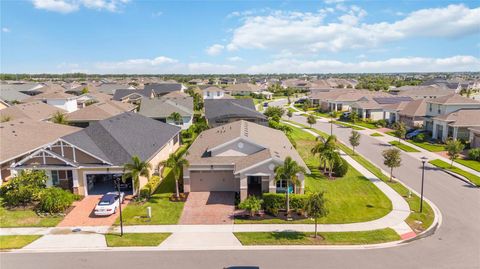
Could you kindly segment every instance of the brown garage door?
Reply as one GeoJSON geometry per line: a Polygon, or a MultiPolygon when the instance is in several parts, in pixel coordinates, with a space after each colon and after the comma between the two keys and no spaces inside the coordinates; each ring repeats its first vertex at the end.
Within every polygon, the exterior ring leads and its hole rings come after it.
{"type": "Polygon", "coordinates": [[[235,189],[235,181],[234,176],[232,171],[190,171],[190,187],[192,192],[218,191],[239,191],[235,189]]]}

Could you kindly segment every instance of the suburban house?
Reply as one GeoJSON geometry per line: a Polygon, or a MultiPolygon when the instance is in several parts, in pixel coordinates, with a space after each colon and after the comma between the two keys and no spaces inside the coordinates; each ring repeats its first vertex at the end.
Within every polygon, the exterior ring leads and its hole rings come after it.
{"type": "Polygon", "coordinates": [[[419,99],[415,100],[409,101],[404,101],[397,103],[386,105],[383,109],[386,114],[388,113],[389,117],[386,118],[389,123],[393,123],[399,121],[405,123],[406,127],[410,129],[422,127],[424,122],[424,118],[426,115],[426,103],[425,99],[419,99]]]}
{"type": "Polygon", "coordinates": [[[464,108],[450,113],[437,116],[432,118],[433,122],[432,138],[442,140],[440,141],[445,141],[449,138],[457,139],[461,139],[465,141],[470,141],[470,132],[469,128],[476,128],[480,127],[480,108],[472,109],[473,108],[468,109],[464,108]]]}
{"type": "Polygon", "coordinates": [[[293,88],[301,90],[308,90],[310,89],[311,83],[308,81],[304,79],[286,79],[281,82],[281,86],[284,88],[293,88]]]}
{"type": "Polygon", "coordinates": [[[202,89],[202,93],[203,99],[221,99],[225,97],[225,90],[221,88],[213,86],[211,86],[204,89],[202,89]]]}
{"type": "Polygon", "coordinates": [[[469,128],[470,135],[469,140],[471,148],[479,148],[480,146],[480,127],[473,127],[469,128]]]}
{"type": "Polygon", "coordinates": [[[143,91],[148,94],[147,95],[143,94],[146,96],[152,91],[155,97],[159,97],[169,93],[179,91],[179,92],[183,92],[187,89],[183,84],[179,83],[152,83],[150,84],[145,84],[143,91]]]}
{"type": "Polygon", "coordinates": [[[386,120],[390,118],[390,114],[388,110],[384,110],[385,106],[390,106],[393,104],[397,104],[413,100],[409,97],[399,97],[391,96],[389,97],[367,97],[361,98],[358,102],[351,104],[351,111],[356,112],[359,117],[363,120],[368,119],[376,121],[377,120],[386,119],[386,120]]]}
{"type": "Polygon", "coordinates": [[[42,93],[32,97],[32,100],[40,100],[45,103],[67,111],[69,113],[77,110],[78,108],[77,99],[78,97],[74,95],[66,93],[62,91],[54,91],[52,92],[48,91],[43,93],[42,93]]]}
{"type": "Polygon", "coordinates": [[[183,129],[188,129],[192,124],[194,112],[193,103],[193,98],[189,96],[184,97],[170,97],[152,98],[154,99],[146,98],[142,98],[139,114],[160,121],[164,122],[181,127],[183,129]],[[169,118],[172,113],[179,113],[182,118],[181,122],[175,122],[170,119],[169,118]]]}
{"type": "Polygon", "coordinates": [[[261,91],[261,87],[254,84],[248,83],[240,83],[238,84],[231,85],[225,88],[225,92],[228,94],[233,95],[240,95],[244,96],[251,95],[252,93],[261,91]]]}
{"type": "Polygon", "coordinates": [[[141,99],[145,97],[149,98],[153,98],[153,93],[152,91],[148,91],[131,89],[120,89],[116,90],[113,96],[112,100],[139,105],[141,101],[141,99]]]}
{"type": "Polygon", "coordinates": [[[50,122],[40,121],[24,117],[5,122],[0,123],[0,184],[4,181],[8,180],[11,175],[10,166],[19,161],[31,153],[54,141],[60,137],[79,131],[80,129],[72,126],[56,124],[50,122]]]}
{"type": "Polygon", "coordinates": [[[214,127],[222,125],[228,123],[240,120],[244,120],[267,126],[268,125],[268,121],[266,116],[256,110],[252,99],[248,98],[243,99],[215,99],[217,100],[209,99],[205,100],[204,104],[205,110],[205,117],[209,126],[214,127]]]}
{"type": "MultiPolygon", "coordinates": [[[[260,195],[266,192],[286,192],[286,185],[284,181],[275,182],[275,167],[280,166],[288,155],[299,164],[309,171],[306,165],[283,132],[251,122],[240,120],[202,132],[190,147],[186,156],[190,166],[184,168],[183,179],[185,192],[231,191],[239,193],[242,201],[250,195],[260,195]]],[[[288,191],[296,193],[304,193],[304,174],[299,174],[300,185],[294,187],[288,191]]]]}
{"type": "Polygon", "coordinates": [[[75,126],[84,128],[88,126],[93,122],[109,118],[113,116],[121,114],[125,112],[131,112],[135,110],[137,106],[127,103],[123,103],[118,101],[108,100],[110,101],[100,102],[94,103],[78,110],[68,114],[67,118],[70,124],[75,126]]]}
{"type": "Polygon", "coordinates": [[[450,89],[437,86],[433,85],[427,86],[404,86],[392,89],[389,91],[393,94],[400,96],[408,96],[414,99],[433,99],[441,97],[455,93],[455,90],[450,89]]]}
{"type": "Polygon", "coordinates": [[[34,101],[36,102],[23,103],[14,105],[0,110],[0,118],[3,120],[27,119],[31,119],[39,121],[48,120],[52,117],[52,115],[58,112],[65,113],[67,112],[64,110],[48,104],[46,104],[40,101],[34,101]]]}
{"type": "Polygon", "coordinates": [[[134,90],[135,88],[135,87],[128,85],[124,84],[112,83],[103,83],[97,86],[96,87],[96,91],[99,92],[110,95],[114,95],[115,91],[119,89],[130,89],[134,90]]]}
{"type": "Polygon", "coordinates": [[[44,85],[36,83],[0,83],[0,99],[9,104],[13,104],[18,102],[22,102],[28,99],[32,96],[40,93],[42,93],[38,90],[44,87],[44,85]]]}
{"type": "MultiPolygon", "coordinates": [[[[424,128],[429,131],[433,133],[434,129],[433,120],[436,116],[446,115],[461,109],[480,108],[480,101],[470,99],[466,97],[461,96],[457,94],[451,94],[445,96],[426,100],[426,105],[427,107],[425,120],[424,124],[424,128]]],[[[440,134],[441,133],[447,134],[447,130],[441,130],[440,134]]],[[[438,126],[443,126],[442,124],[438,126]]]]}
{"type": "Polygon", "coordinates": [[[393,97],[389,94],[384,92],[376,92],[367,90],[351,89],[332,89],[328,91],[315,91],[311,93],[309,98],[312,100],[312,104],[319,106],[322,111],[350,111],[353,104],[360,101],[366,101],[370,100],[374,97],[393,97]]]}
{"type": "MultiPolygon", "coordinates": [[[[59,186],[81,195],[103,194],[114,189],[113,179],[120,176],[124,172],[123,165],[130,162],[133,156],[138,156],[141,160],[149,163],[152,167],[151,174],[159,172],[159,163],[164,160],[179,147],[179,138],[180,128],[144,117],[136,113],[127,112],[110,118],[93,123],[86,128],[50,141],[39,149],[12,164],[10,168],[14,170],[31,169],[44,169],[49,177],[48,185],[59,186]]],[[[147,182],[147,178],[141,177],[139,181],[140,187],[144,186],[147,182]]],[[[125,191],[130,192],[135,189],[132,185],[127,185],[125,191]]]]}

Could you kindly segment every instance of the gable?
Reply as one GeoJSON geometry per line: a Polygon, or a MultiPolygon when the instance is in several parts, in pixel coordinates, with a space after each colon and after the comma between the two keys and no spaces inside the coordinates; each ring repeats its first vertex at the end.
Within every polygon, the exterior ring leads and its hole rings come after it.
{"type": "Polygon", "coordinates": [[[248,140],[240,137],[218,146],[210,150],[213,157],[214,156],[247,156],[255,153],[264,149],[265,148],[248,140]]]}

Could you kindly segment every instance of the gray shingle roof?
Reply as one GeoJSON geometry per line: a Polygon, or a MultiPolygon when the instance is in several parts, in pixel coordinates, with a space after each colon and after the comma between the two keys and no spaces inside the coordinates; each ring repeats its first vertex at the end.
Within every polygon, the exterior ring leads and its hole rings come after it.
{"type": "Polygon", "coordinates": [[[93,123],[86,128],[78,132],[63,137],[64,140],[108,162],[120,166],[130,161],[132,157],[136,155],[145,161],[150,159],[167,143],[176,135],[180,132],[181,128],[145,117],[132,112],[128,112],[103,120],[93,123]]]}
{"type": "Polygon", "coordinates": [[[153,90],[156,95],[159,95],[171,92],[177,91],[181,91],[182,87],[182,84],[178,83],[154,83],[150,84],[146,84],[144,87],[144,90],[148,91],[153,90]]]}
{"type": "Polygon", "coordinates": [[[142,96],[148,97],[149,95],[144,93],[148,93],[149,92],[144,90],[126,89],[117,89],[114,94],[112,99],[118,101],[120,101],[125,97],[131,94],[138,94],[142,96]]]}
{"type": "Polygon", "coordinates": [[[205,112],[206,119],[210,121],[217,118],[228,117],[254,117],[263,119],[267,118],[262,114],[255,110],[255,106],[252,99],[248,98],[243,99],[208,99],[204,100],[205,112]]]}
{"type": "Polygon", "coordinates": [[[171,98],[152,98],[154,99],[146,98],[142,98],[139,114],[152,118],[166,118],[175,112],[179,113],[183,117],[192,116],[194,112],[193,105],[193,97],[173,97],[171,98]]]}

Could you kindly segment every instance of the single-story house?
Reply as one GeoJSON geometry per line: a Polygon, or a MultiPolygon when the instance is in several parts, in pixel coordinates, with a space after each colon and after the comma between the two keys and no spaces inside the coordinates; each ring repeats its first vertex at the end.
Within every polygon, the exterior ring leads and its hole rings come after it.
{"type": "Polygon", "coordinates": [[[203,99],[220,99],[224,98],[225,94],[225,90],[221,88],[213,86],[209,86],[211,87],[207,87],[201,90],[202,92],[203,99]]]}
{"type": "Polygon", "coordinates": [[[242,95],[244,96],[249,95],[255,92],[261,91],[261,87],[254,84],[248,83],[240,83],[238,84],[231,85],[225,88],[225,93],[232,95],[242,95]]]}
{"type": "MultiPolygon", "coordinates": [[[[251,122],[240,120],[205,131],[200,134],[189,149],[186,158],[189,162],[189,167],[184,167],[183,180],[185,192],[231,191],[239,193],[242,201],[250,195],[261,195],[266,192],[286,192],[286,185],[284,181],[275,181],[275,169],[278,165],[282,165],[285,158],[289,156],[309,172],[308,168],[296,150],[282,131],[276,130],[251,122]]],[[[302,194],[304,190],[304,174],[298,174],[301,184],[294,186],[289,191],[302,194]]]]}
{"type": "Polygon", "coordinates": [[[419,99],[408,102],[398,113],[398,118],[402,123],[403,121],[408,128],[414,128],[423,127],[424,119],[426,115],[426,103],[425,99],[419,99]]]}
{"type": "Polygon", "coordinates": [[[77,110],[78,108],[77,100],[78,96],[66,93],[62,91],[47,91],[40,94],[33,96],[28,100],[39,100],[45,103],[56,107],[64,110],[70,113],[77,110]]]}
{"type": "Polygon", "coordinates": [[[13,119],[10,121],[0,123],[0,184],[11,176],[10,166],[22,159],[29,154],[37,150],[63,136],[82,130],[72,126],[57,124],[51,122],[41,121],[25,117],[23,118],[13,119]]]}
{"type": "Polygon", "coordinates": [[[480,127],[480,108],[475,109],[460,109],[456,111],[450,113],[437,116],[432,118],[433,122],[432,138],[442,140],[440,141],[445,141],[449,138],[458,139],[462,139],[466,141],[470,141],[470,132],[469,128],[476,127],[480,127]]]}
{"type": "Polygon", "coordinates": [[[209,126],[214,127],[222,125],[228,123],[240,120],[244,120],[267,126],[268,125],[268,121],[266,116],[256,110],[252,99],[248,98],[243,99],[209,99],[205,100],[204,104],[205,110],[205,117],[209,126]]]}
{"type": "Polygon", "coordinates": [[[147,97],[147,98],[151,98],[153,97],[153,93],[150,89],[150,91],[130,89],[117,89],[114,94],[112,100],[123,102],[125,103],[129,103],[137,105],[140,104],[142,98],[147,97]]]}
{"type": "Polygon", "coordinates": [[[155,97],[159,97],[169,93],[179,91],[179,92],[183,92],[188,88],[183,85],[184,84],[178,83],[153,83],[149,84],[145,84],[143,91],[147,93],[153,92],[153,93],[155,97]]]}
{"type": "Polygon", "coordinates": [[[56,112],[66,113],[66,111],[60,108],[44,103],[40,101],[31,102],[18,104],[8,107],[4,109],[0,110],[0,118],[4,120],[8,119],[10,120],[27,118],[28,119],[39,120],[37,121],[47,120],[51,118],[53,114],[58,113],[56,112]]]}
{"type": "Polygon", "coordinates": [[[420,85],[418,86],[404,86],[396,88],[391,89],[392,94],[400,96],[408,96],[414,99],[433,99],[441,97],[455,93],[455,91],[446,89],[438,86],[432,85],[424,86],[426,85],[420,85]]]}
{"type": "Polygon", "coordinates": [[[480,146],[480,127],[471,127],[470,129],[469,127],[470,135],[470,140],[469,138],[471,148],[479,148],[480,146]]]}
{"type": "Polygon", "coordinates": [[[188,129],[192,124],[194,112],[193,103],[193,98],[189,96],[184,97],[175,97],[148,98],[142,98],[139,114],[153,119],[175,125],[180,127],[183,129],[188,129]],[[169,118],[171,114],[176,112],[180,114],[182,118],[182,122],[174,122],[169,118]]]}
{"type": "MultiPolygon", "coordinates": [[[[133,156],[138,156],[141,160],[149,163],[152,167],[151,174],[159,172],[159,164],[178,149],[180,141],[179,136],[180,128],[151,119],[132,112],[127,112],[110,118],[93,123],[84,129],[61,137],[53,141],[11,165],[11,169],[18,171],[24,169],[44,169],[49,177],[48,184],[68,189],[75,193],[82,195],[102,194],[114,190],[113,178],[120,176],[124,173],[123,165],[131,162],[133,156]]],[[[146,184],[148,179],[140,176],[140,188],[146,184]]],[[[135,188],[132,183],[125,191],[132,192],[135,188]]]]}
{"type": "Polygon", "coordinates": [[[84,128],[88,126],[93,122],[109,118],[116,115],[121,114],[125,112],[131,112],[136,110],[136,106],[128,103],[123,103],[118,101],[111,100],[107,101],[94,103],[78,110],[68,114],[67,118],[70,124],[75,126],[84,128]]]}
{"type": "Polygon", "coordinates": [[[108,83],[103,83],[97,86],[96,87],[96,91],[99,92],[110,95],[114,95],[116,91],[116,90],[123,89],[130,89],[134,90],[135,88],[135,87],[125,84],[112,83],[106,82],[108,83]]]}

